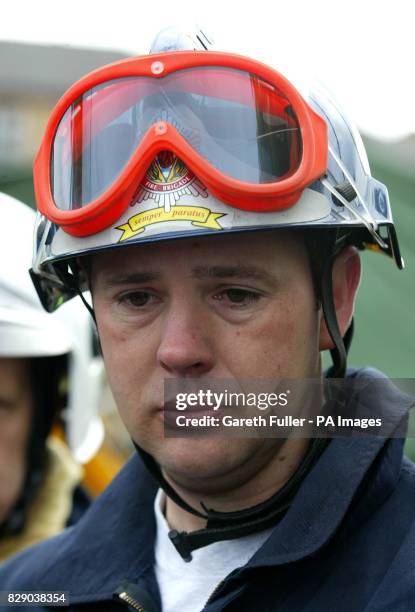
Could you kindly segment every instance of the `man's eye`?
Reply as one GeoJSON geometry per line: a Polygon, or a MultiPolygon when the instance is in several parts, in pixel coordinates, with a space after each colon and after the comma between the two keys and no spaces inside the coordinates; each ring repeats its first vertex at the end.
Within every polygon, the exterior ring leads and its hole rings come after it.
{"type": "Polygon", "coordinates": [[[131,292],[120,297],[120,302],[136,308],[142,307],[147,305],[150,301],[151,297],[149,293],[140,291],[131,292]]]}
{"type": "Polygon", "coordinates": [[[246,289],[236,288],[231,288],[225,290],[218,294],[217,299],[222,300],[226,300],[232,304],[239,305],[247,305],[257,301],[261,296],[257,293],[246,289]]]}

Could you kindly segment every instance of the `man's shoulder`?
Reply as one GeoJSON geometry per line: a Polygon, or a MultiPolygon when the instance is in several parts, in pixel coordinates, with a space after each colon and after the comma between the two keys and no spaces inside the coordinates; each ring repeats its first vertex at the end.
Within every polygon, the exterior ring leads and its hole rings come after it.
{"type": "MultiPolygon", "coordinates": [[[[408,501],[415,496],[415,463],[407,457],[403,457],[400,476],[396,489],[396,494],[403,496],[408,497],[408,501]]],[[[414,511],[414,522],[415,520],[415,506],[413,507],[414,511]]]]}
{"type": "Polygon", "coordinates": [[[153,537],[150,524],[153,519],[152,507],[155,491],[155,485],[147,481],[138,457],[133,457],[109,486],[95,501],[81,519],[73,526],[68,528],[58,535],[33,546],[13,557],[0,567],[0,582],[2,589],[67,590],[69,582],[76,589],[75,581],[81,590],[89,578],[89,568],[92,577],[94,572],[111,566],[121,571],[126,564],[131,561],[130,556],[138,553],[137,549],[153,537]],[[133,528],[138,541],[131,540],[131,533],[133,528]]]}
{"type": "MultiPolygon", "coordinates": [[[[387,504],[389,508],[384,522],[383,541],[387,543],[391,553],[391,561],[380,583],[367,607],[367,612],[387,612],[391,610],[398,612],[407,612],[414,609],[415,592],[415,465],[412,461],[404,458],[399,482],[393,494],[387,504]]],[[[378,550],[382,544],[382,540],[373,542],[373,547],[378,550]]]]}
{"type": "Polygon", "coordinates": [[[73,537],[73,531],[76,530],[76,526],[66,529],[60,534],[36,544],[16,555],[0,566],[0,582],[2,589],[10,590],[14,589],[37,590],[42,587],[43,579],[61,558],[65,556],[65,551],[73,537]]]}

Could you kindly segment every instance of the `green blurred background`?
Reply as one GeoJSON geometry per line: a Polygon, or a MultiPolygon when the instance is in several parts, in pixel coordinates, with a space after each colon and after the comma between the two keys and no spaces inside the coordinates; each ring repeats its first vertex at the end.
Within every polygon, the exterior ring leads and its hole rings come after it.
{"type": "Polygon", "coordinates": [[[380,369],[393,378],[415,378],[415,223],[414,210],[415,188],[415,138],[411,136],[400,142],[394,143],[377,142],[366,138],[365,142],[373,176],[387,185],[402,253],[405,261],[405,269],[400,272],[388,258],[372,252],[366,252],[362,255],[363,267],[363,276],[356,307],[355,320],[355,335],[350,356],[350,363],[357,366],[372,365],[380,369]]]}

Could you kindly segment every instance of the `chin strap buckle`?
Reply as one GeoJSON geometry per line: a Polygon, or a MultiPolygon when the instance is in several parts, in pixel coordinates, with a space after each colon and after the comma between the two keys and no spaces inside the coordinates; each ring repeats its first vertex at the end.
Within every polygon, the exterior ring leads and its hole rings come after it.
{"type": "Polygon", "coordinates": [[[191,553],[192,549],[187,540],[187,532],[182,532],[180,533],[176,530],[169,530],[168,536],[178,552],[185,562],[189,562],[193,559],[191,553]]]}

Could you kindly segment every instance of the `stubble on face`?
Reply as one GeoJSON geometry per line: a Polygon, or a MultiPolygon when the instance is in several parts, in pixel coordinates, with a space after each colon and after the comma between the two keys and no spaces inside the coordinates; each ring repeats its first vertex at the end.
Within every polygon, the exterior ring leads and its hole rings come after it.
{"type": "Polygon", "coordinates": [[[318,345],[319,319],[306,250],[302,243],[285,232],[268,233],[193,239],[123,249],[94,257],[92,271],[94,306],[110,384],[122,418],[133,439],[144,449],[153,455],[173,481],[185,488],[196,491],[224,491],[240,486],[266,470],[281,449],[281,440],[208,438],[190,439],[166,438],[159,408],[163,406],[163,380],[170,377],[242,379],[308,378],[320,375],[318,345]]]}

